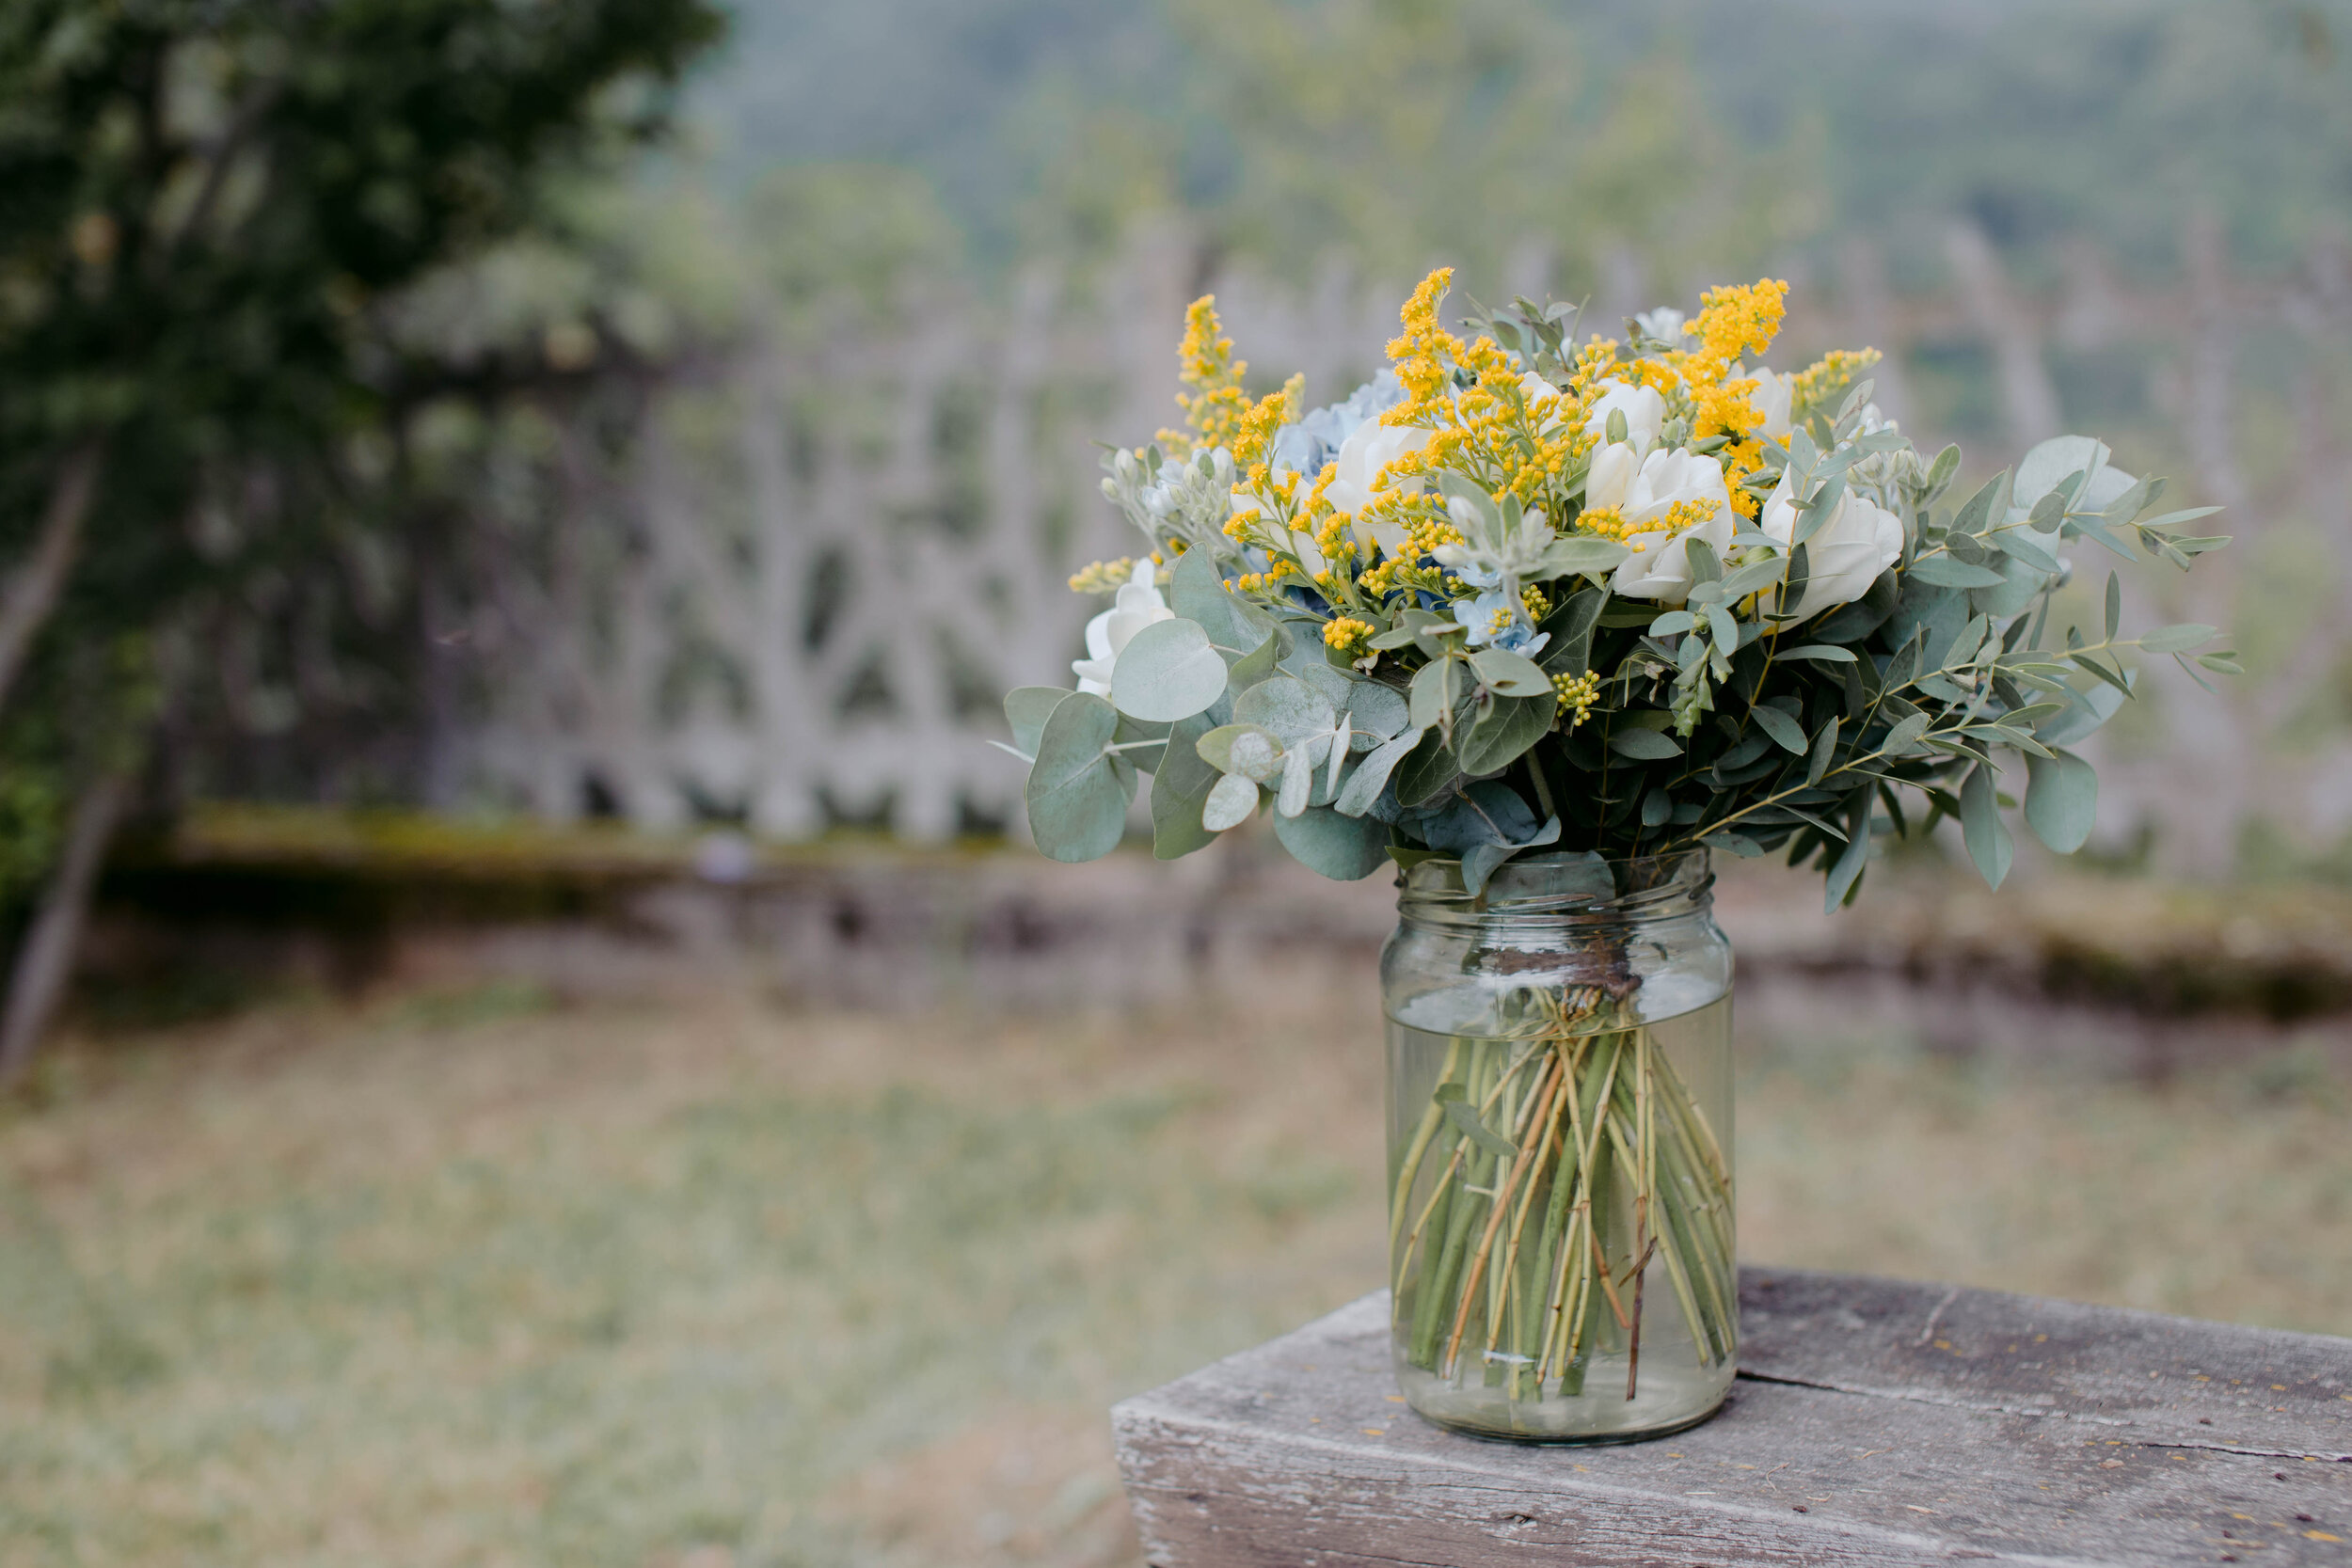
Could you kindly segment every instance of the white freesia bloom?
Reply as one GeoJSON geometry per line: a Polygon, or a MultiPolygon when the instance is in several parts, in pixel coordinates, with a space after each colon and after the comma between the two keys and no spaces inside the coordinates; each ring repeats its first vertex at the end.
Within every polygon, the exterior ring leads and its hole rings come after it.
{"type": "MultiPolygon", "coordinates": [[[[1558,397],[1558,388],[1539,373],[1529,372],[1522,375],[1519,385],[1522,393],[1532,406],[1541,400],[1558,397]]],[[[1559,427],[1564,420],[1556,405],[1553,412],[1538,422],[1539,432],[1548,433],[1559,427]]]]}
{"type": "Polygon", "coordinates": [[[1637,313],[1634,319],[1643,333],[1651,338],[1673,343],[1678,343],[1685,331],[1686,317],[1682,311],[1669,307],[1660,307],[1650,310],[1637,313]]]}
{"type": "MultiPolygon", "coordinates": [[[[1808,574],[1805,585],[1790,613],[1804,617],[1860,598],[1882,573],[1899,558],[1904,542],[1904,526],[1898,515],[1849,489],[1833,516],[1808,538],[1806,546],[1808,574]]],[[[1786,473],[1766,505],[1759,526],[1786,550],[1791,547],[1801,510],[1786,473]]],[[[1768,604],[1768,613],[1782,613],[1768,604]]]]}
{"type": "Polygon", "coordinates": [[[1175,618],[1156,586],[1156,571],[1149,558],[1136,561],[1130,580],[1117,591],[1113,607],[1092,618],[1086,627],[1085,638],[1089,657],[1073,662],[1080,691],[1107,697],[1118,656],[1145,626],[1175,618]]]}
{"type": "Polygon", "coordinates": [[[1766,369],[1759,368],[1752,372],[1760,385],[1749,400],[1764,418],[1758,433],[1768,439],[1784,440],[1792,433],[1793,374],[1777,373],[1766,369]]]}
{"type": "Polygon", "coordinates": [[[1629,534],[1624,542],[1636,552],[1618,565],[1611,583],[1617,595],[1675,605],[1685,601],[1692,579],[1686,548],[1692,536],[1703,539],[1721,556],[1730,544],[1734,527],[1729,493],[1721,467],[1715,459],[1678,450],[1651,451],[1629,484],[1620,510],[1631,527],[1662,520],[1671,508],[1681,502],[1708,502],[1708,515],[1696,525],[1672,533],[1662,529],[1629,534]]]}
{"type": "MultiPolygon", "coordinates": [[[[1375,501],[1374,483],[1389,464],[1427,445],[1433,432],[1416,426],[1386,426],[1374,418],[1358,426],[1343,442],[1334,460],[1336,467],[1333,483],[1325,490],[1325,498],[1337,512],[1359,515],[1375,501]]],[[[1394,556],[1406,547],[1403,529],[1393,524],[1372,525],[1359,522],[1356,529],[1358,539],[1367,551],[1375,542],[1394,556]]]]}
{"type": "Polygon", "coordinates": [[[1590,464],[1585,490],[1585,504],[1590,508],[1623,507],[1634,479],[1641,469],[1641,454],[1629,441],[1603,445],[1594,455],[1590,464]]]}
{"type": "Polygon", "coordinates": [[[1645,452],[1657,442],[1665,420],[1664,398],[1653,388],[1613,380],[1601,383],[1602,396],[1591,405],[1584,428],[1588,434],[1605,435],[1611,412],[1622,411],[1626,418],[1629,438],[1639,454],[1645,452]]]}

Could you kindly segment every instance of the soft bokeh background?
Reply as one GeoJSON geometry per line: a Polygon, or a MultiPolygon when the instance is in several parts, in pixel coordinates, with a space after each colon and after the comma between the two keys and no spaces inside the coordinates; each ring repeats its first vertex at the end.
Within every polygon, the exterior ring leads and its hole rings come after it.
{"type": "Polygon", "coordinates": [[[2249,673],[2216,696],[2166,668],[2094,745],[2106,786],[2093,847],[2067,867],[2027,855],[1996,899],[1937,841],[1889,846],[1853,912],[1827,921],[1801,874],[1740,866],[1722,897],[1741,958],[1740,1224],[1749,1258],[1953,1279],[2326,1333],[2352,1323],[2352,5],[2340,0],[1692,0],[1608,7],[1558,0],[743,0],[708,48],[693,5],[431,3],[450,27],[389,46],[397,8],[332,0],[345,32],[208,36],[160,3],[135,40],[95,0],[31,0],[0,28],[0,71],[21,85],[99,61],[0,132],[0,887],[11,959],[0,1110],[0,1563],[1112,1564],[1136,1560],[1108,1455],[1104,1406],[1379,1283],[1377,949],[1389,891],[1316,882],[1248,833],[1179,865],[1046,866],[1021,846],[1018,764],[987,747],[1008,686],[1063,680],[1089,607],[1061,579],[1123,544],[1093,484],[1098,448],[1168,423],[1182,307],[1214,290],[1254,377],[1338,398],[1377,365],[1399,299],[1430,264],[1454,264],[1461,296],[1583,300],[1593,325],[1767,272],[1794,285],[1780,369],[1856,341],[1884,349],[1877,398],[1925,447],[1958,439],[1979,476],[2059,431],[2095,432],[2237,536],[2192,579],[2140,572],[2127,614],[2228,626],[2249,673]],[[95,499],[48,582],[59,496],[87,451],[95,499]]]}

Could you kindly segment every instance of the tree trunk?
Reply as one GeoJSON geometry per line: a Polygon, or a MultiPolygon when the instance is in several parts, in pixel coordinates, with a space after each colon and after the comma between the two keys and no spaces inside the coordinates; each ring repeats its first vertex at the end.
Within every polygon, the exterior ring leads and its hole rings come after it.
{"type": "Polygon", "coordinates": [[[31,556],[10,573],[0,589],[0,705],[4,704],[33,641],[59,600],[78,549],[82,529],[93,497],[103,443],[92,437],[70,452],[58,471],[31,556]]]}
{"type": "Polygon", "coordinates": [[[102,772],[75,804],[62,858],[18,950],[0,1022],[0,1085],[9,1081],[26,1067],[65,993],[103,854],[133,791],[136,769],[119,766],[102,772]]]}

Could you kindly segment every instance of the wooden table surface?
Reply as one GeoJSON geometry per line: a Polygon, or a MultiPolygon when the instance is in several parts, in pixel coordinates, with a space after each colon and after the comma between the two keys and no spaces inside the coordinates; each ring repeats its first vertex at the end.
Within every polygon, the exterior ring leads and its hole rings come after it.
{"type": "Polygon", "coordinates": [[[1908,1564],[1964,1560],[2043,1564],[2352,1564],[2352,1340],[2251,1329],[2010,1294],[1806,1271],[1743,1268],[1741,1373],[1725,1410],[1703,1426],[1654,1442],[1613,1447],[1532,1447],[1470,1439],[1422,1422],[1394,1393],[1384,1292],[1116,1407],[1114,1420],[1130,1497],[1154,1568],[1543,1564],[1689,1565],[1908,1564]]]}

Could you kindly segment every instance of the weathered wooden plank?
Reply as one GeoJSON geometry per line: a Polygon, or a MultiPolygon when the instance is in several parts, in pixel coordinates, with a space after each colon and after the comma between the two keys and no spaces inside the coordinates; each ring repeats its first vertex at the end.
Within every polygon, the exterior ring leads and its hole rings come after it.
{"type": "Polygon", "coordinates": [[[1122,1466],[1151,1561],[1159,1568],[1241,1568],[1245,1565],[1731,1564],[1915,1564],[1968,1559],[2031,1564],[2352,1563],[2352,1462],[2340,1461],[2352,1396],[2352,1341],[2247,1330],[2011,1296],[1792,1271],[1744,1270],[1741,1294],[1754,1353],[1724,1413],[1702,1427],[1655,1443],[1611,1448],[1524,1448],[1448,1434],[1413,1418],[1392,1391],[1383,1293],[1118,1407],[1115,1416],[1122,1466]]]}

